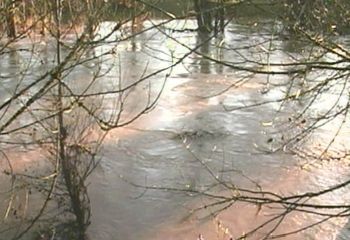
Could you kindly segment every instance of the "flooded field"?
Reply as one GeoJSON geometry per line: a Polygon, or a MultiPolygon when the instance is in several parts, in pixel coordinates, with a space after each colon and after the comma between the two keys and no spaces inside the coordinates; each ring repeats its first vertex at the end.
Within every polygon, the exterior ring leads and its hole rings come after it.
{"type": "MultiPolygon", "coordinates": [[[[125,105],[128,110],[125,118],[143,108],[149,93],[156,94],[162,90],[161,96],[154,108],[129,125],[110,131],[104,140],[99,156],[100,162],[89,178],[88,190],[91,203],[92,217],[88,232],[89,239],[111,240],[120,239],[127,240],[144,239],[191,240],[204,239],[218,240],[243,239],[244,235],[275,216],[281,209],[273,205],[269,208],[240,202],[234,203],[216,214],[217,210],[226,204],[205,208],[192,214],[190,210],[212,203],[216,200],[199,193],[209,193],[220,196],[232,193],[218,183],[229,182],[234,186],[258,191],[262,189],[285,196],[324,189],[349,179],[349,161],[316,162],[307,156],[296,155],[287,150],[274,152],[279,146],[279,141],[292,135],[290,118],[302,107],[302,103],[294,102],[282,106],[277,100],[284,97],[288,87],[288,76],[248,74],[212,62],[194,51],[180,64],[150,78],[147,83],[137,86],[128,94],[125,105]],[[248,108],[242,107],[265,101],[272,103],[248,108]]],[[[130,85],[144,75],[165,68],[188,52],[186,48],[154,30],[141,33],[131,41],[123,41],[118,44],[116,58],[105,58],[94,66],[78,66],[66,81],[77,91],[90,76],[90,68],[98,67],[106,73],[89,91],[105,91],[118,84],[130,85]]],[[[245,46],[264,42],[270,33],[267,29],[232,23],[225,29],[224,38],[215,38],[198,49],[203,54],[234,62],[241,55],[250,55],[245,46]],[[217,45],[224,45],[227,50],[216,50],[217,45]],[[240,48],[241,52],[229,51],[230,48],[240,48]]],[[[245,239],[273,239],[323,218],[306,212],[287,213],[280,225],[275,225],[280,219],[264,226],[245,239]],[[277,226],[268,238],[264,238],[277,226]]],[[[279,237],[283,239],[297,239],[340,240],[349,239],[350,232],[345,228],[348,218],[344,217],[326,222],[305,231],[279,237]]],[[[20,172],[23,164],[45,158],[40,152],[24,144],[20,151],[7,148],[14,170],[20,172]]],[[[272,43],[278,50],[268,57],[275,62],[288,62],[293,54],[297,54],[299,49],[293,49],[293,43],[275,38],[272,43]]],[[[28,66],[30,73],[38,74],[51,64],[53,52],[49,44],[40,46],[40,56],[28,66]]],[[[24,54],[0,59],[1,74],[10,75],[25,65],[28,60],[24,50],[24,54]]],[[[349,188],[332,192],[315,200],[318,204],[345,204],[349,202],[349,188]]],[[[203,42],[203,36],[192,32],[174,32],[174,38],[190,46],[203,42]]],[[[305,142],[304,148],[312,150],[332,136],[332,131],[325,127],[316,138],[305,142]]],[[[15,81],[1,82],[0,97],[2,103],[16,86],[15,81]]],[[[105,104],[101,111],[107,115],[113,110],[115,94],[111,94],[99,100],[105,104]]],[[[192,20],[183,21],[178,20],[170,27],[182,29],[196,26],[192,20]]],[[[94,49],[96,54],[116,47],[106,43],[94,49]]],[[[114,26],[112,22],[105,22],[100,27],[101,36],[114,26]]],[[[349,149],[345,141],[341,140],[334,150],[349,149]]],[[[3,176],[0,192],[7,191],[7,176],[3,176]]],[[[142,27],[146,28],[159,20],[144,22],[142,27]]],[[[33,81],[29,76],[21,80],[26,85],[33,81]]],[[[28,48],[27,42],[17,47],[28,48]]],[[[25,141],[25,136],[15,136],[20,140],[25,141]]],[[[4,137],[1,144],[11,140],[4,137]]],[[[30,198],[25,194],[17,199],[30,198]]],[[[6,206],[0,209],[6,214],[6,206]]],[[[261,57],[267,57],[262,50],[261,57]]]]}

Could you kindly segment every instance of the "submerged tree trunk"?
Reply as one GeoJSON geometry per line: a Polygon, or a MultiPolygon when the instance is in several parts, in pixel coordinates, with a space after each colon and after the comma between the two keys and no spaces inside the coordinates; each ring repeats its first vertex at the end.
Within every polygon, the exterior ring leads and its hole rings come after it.
{"type": "Polygon", "coordinates": [[[215,23],[214,27],[215,33],[223,32],[225,27],[225,7],[224,0],[218,0],[217,5],[216,3],[215,16],[215,23]]]}
{"type": "Polygon", "coordinates": [[[198,30],[203,33],[209,33],[213,31],[216,33],[222,32],[224,30],[225,20],[225,7],[224,0],[218,0],[214,2],[207,0],[194,0],[194,8],[197,15],[196,15],[198,27],[198,30]]]}
{"type": "Polygon", "coordinates": [[[212,12],[211,5],[208,0],[194,0],[194,7],[197,14],[197,16],[198,30],[201,32],[210,32],[213,30],[212,21],[212,12]]]}

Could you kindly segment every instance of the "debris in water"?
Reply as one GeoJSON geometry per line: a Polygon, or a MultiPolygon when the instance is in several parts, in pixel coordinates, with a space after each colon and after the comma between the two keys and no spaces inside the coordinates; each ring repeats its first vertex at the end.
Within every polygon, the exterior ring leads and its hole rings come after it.
{"type": "Polygon", "coordinates": [[[273,122],[262,122],[261,125],[265,127],[268,127],[273,125],[273,122]]]}

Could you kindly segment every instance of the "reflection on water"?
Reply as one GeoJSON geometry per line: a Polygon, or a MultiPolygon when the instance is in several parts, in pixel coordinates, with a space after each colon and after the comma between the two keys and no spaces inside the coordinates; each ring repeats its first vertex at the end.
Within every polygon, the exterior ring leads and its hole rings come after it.
{"type": "MultiPolygon", "coordinates": [[[[184,63],[173,68],[162,95],[155,109],[127,127],[112,131],[107,137],[101,155],[102,159],[101,164],[90,178],[89,192],[92,205],[92,224],[89,229],[90,239],[117,239],[132,240],[148,236],[152,239],[196,239],[200,231],[213,239],[225,239],[217,237],[216,222],[188,220],[184,224],[178,222],[188,213],[188,209],[201,203],[187,194],[164,191],[145,190],[133,187],[123,179],[142,185],[202,189],[213,183],[213,179],[201,162],[193,157],[192,152],[222,178],[228,179],[237,185],[251,187],[252,183],[236,172],[240,172],[269,190],[284,194],[313,190],[332,185],[347,176],[347,171],[336,163],[332,166],[322,165],[313,168],[312,174],[302,171],[296,166],[298,162],[293,156],[285,153],[267,154],[260,149],[273,149],[275,143],[270,141],[269,132],[275,131],[272,124],[265,124],[280,118],[287,118],[299,105],[287,106],[280,110],[280,104],[276,103],[232,112],[226,111],[223,106],[238,107],[263,101],[269,101],[283,97],[286,88],[283,84],[289,79],[282,77],[272,76],[268,79],[269,83],[279,86],[263,95],[261,91],[266,85],[266,78],[258,75],[246,76],[227,67],[215,65],[193,52],[184,63]]],[[[100,46],[91,53],[97,55],[107,50],[116,49],[116,54],[105,59],[98,65],[105,75],[88,91],[105,91],[116,86],[127,86],[136,81],[143,75],[168,66],[173,61],[172,57],[180,57],[188,51],[155,30],[150,30],[136,37],[130,49],[130,41],[122,41],[116,45],[108,44],[100,46]]],[[[243,55],[248,56],[252,54],[245,46],[265,41],[264,33],[241,25],[229,24],[223,39],[213,39],[200,47],[200,52],[205,55],[215,55],[215,58],[235,62],[243,55]],[[229,51],[232,47],[242,49],[238,52],[229,51]],[[218,45],[222,46],[224,50],[216,50],[218,45]]],[[[219,217],[236,237],[267,218],[274,211],[264,210],[257,218],[255,206],[233,205],[232,210],[222,213],[219,217]]],[[[144,92],[150,84],[155,93],[161,88],[166,72],[152,77],[149,82],[136,87],[131,90],[125,103],[125,108],[129,109],[125,118],[143,107],[148,93],[144,92]]],[[[331,222],[313,231],[294,236],[289,239],[306,239],[310,233],[313,239],[333,239],[342,223],[331,222]]],[[[91,76],[89,70],[97,66],[77,67],[67,80],[78,93],[91,76]]],[[[197,35],[191,32],[174,32],[176,39],[192,46],[206,41],[207,36],[197,35]]],[[[282,227],[282,230],[293,230],[295,225],[301,226],[311,219],[303,214],[293,214],[282,227]]],[[[1,68],[6,70],[0,74],[11,74],[11,68],[27,57],[15,55],[0,60],[1,68]]],[[[275,40],[276,47],[281,49],[269,57],[274,61],[288,61],[288,54],[283,51],[282,41],[275,40]]],[[[0,95],[1,101],[11,96],[12,83],[1,82],[0,95]]],[[[346,201],[345,192],[338,192],[318,201],[327,202],[346,201]]],[[[108,117],[117,95],[111,95],[103,99],[105,105],[104,112],[108,117]]],[[[174,27],[193,26],[193,21],[177,21],[174,27]]],[[[108,22],[101,26],[101,37],[104,29],[113,28],[113,23],[108,22]]],[[[153,22],[145,22],[143,28],[151,26],[153,22]]],[[[123,38],[121,34],[110,38],[123,38]]],[[[50,58],[46,57],[45,62],[50,62],[50,58]]],[[[31,81],[30,76],[23,81],[31,81]]],[[[46,49],[48,55],[53,51],[46,49]]],[[[34,69],[42,67],[39,63],[34,69]]],[[[258,53],[261,49],[253,49],[258,53]]]]}

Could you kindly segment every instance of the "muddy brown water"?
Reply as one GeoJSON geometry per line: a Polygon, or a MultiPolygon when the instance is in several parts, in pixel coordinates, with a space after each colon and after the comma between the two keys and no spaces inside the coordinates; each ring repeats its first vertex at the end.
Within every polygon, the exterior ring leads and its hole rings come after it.
{"type": "MultiPolygon", "coordinates": [[[[348,178],[348,162],[313,163],[310,168],[300,169],[308,161],[286,153],[269,154],[264,151],[276,148],[276,142],[269,140],[272,132],[276,131],[277,123],[286,120],[299,106],[288,106],[281,109],[278,103],[234,111],[226,111],[222,106],[237,107],[262,101],[277,99],[284,96],[286,78],[271,75],[269,82],[280,85],[265,93],[267,76],[254,75],[248,77],[244,84],[232,84],[245,76],[229,68],[215,65],[193,53],[184,62],[173,69],[161,97],[154,110],[140,118],[129,126],[112,131],[106,138],[100,155],[101,163],[88,180],[92,211],[92,223],[87,232],[91,239],[112,240],[159,239],[196,240],[200,233],[204,239],[223,240],[232,237],[237,238],[273,215],[276,211],[265,208],[258,212],[256,206],[237,203],[214,218],[207,218],[210,209],[188,217],[189,210],[208,202],[206,198],[181,192],[149,190],[134,187],[124,180],[142,185],[186,189],[204,189],[215,181],[203,164],[211,168],[221,178],[243,187],[253,188],[251,179],[270,191],[286,195],[322,189],[348,178]]],[[[120,74],[125,84],[137,80],[145,71],[149,73],[170,64],[170,52],[174,56],[180,56],[188,51],[160,34],[150,31],[136,37],[133,42],[122,42],[117,46],[118,54],[115,59],[107,59],[98,67],[109,71],[102,80],[95,83],[94,90],[105,90],[117,84],[120,74]]],[[[328,222],[308,231],[289,236],[284,239],[350,239],[346,226],[347,218],[328,222]]],[[[241,47],[264,40],[268,32],[237,24],[230,24],[225,33],[225,47],[241,47]]],[[[291,231],[319,218],[301,213],[294,213],[278,228],[277,233],[291,231]]],[[[10,75],[17,71],[17,67],[24,63],[29,56],[23,55],[8,56],[0,60],[1,74],[10,75]]],[[[144,106],[146,95],[143,84],[130,93],[126,106],[131,114],[144,106]]],[[[206,54],[212,54],[216,57],[228,60],[237,58],[237,53],[215,50],[215,44],[222,44],[222,39],[215,39],[201,49],[206,54]]],[[[77,68],[69,77],[69,81],[74,80],[73,89],[78,91],[90,76],[86,66],[77,68]]],[[[343,189],[317,200],[323,203],[343,203],[349,200],[349,192],[343,189]]],[[[49,65],[52,50],[48,45],[43,47],[43,56],[34,61],[31,72],[45,71],[40,63],[43,59],[49,65]]],[[[191,32],[174,33],[177,38],[192,46],[201,41],[201,37],[191,32]]],[[[269,57],[276,61],[286,61],[290,52],[284,52],[285,42],[277,40],[273,43],[282,49],[269,57]]],[[[11,81],[2,82],[1,101],[10,96],[16,82],[15,75],[11,81]]],[[[165,73],[151,78],[152,90],[156,93],[161,87],[165,73]]],[[[108,115],[114,95],[103,100],[106,105],[104,110],[108,115]]],[[[175,27],[194,26],[193,21],[177,21],[175,27]]],[[[267,228],[247,239],[262,239],[268,230],[267,228]]],[[[100,28],[101,34],[114,24],[106,21],[100,28]]],[[[94,50],[98,52],[107,50],[115,46],[103,45],[94,50]]],[[[329,137],[326,131],[320,134],[321,139],[329,137]]],[[[31,159],[22,155],[18,158],[13,155],[16,159],[31,159]]],[[[152,23],[144,22],[144,28],[152,23]]],[[[23,84],[30,82],[28,77],[23,84]]]]}

